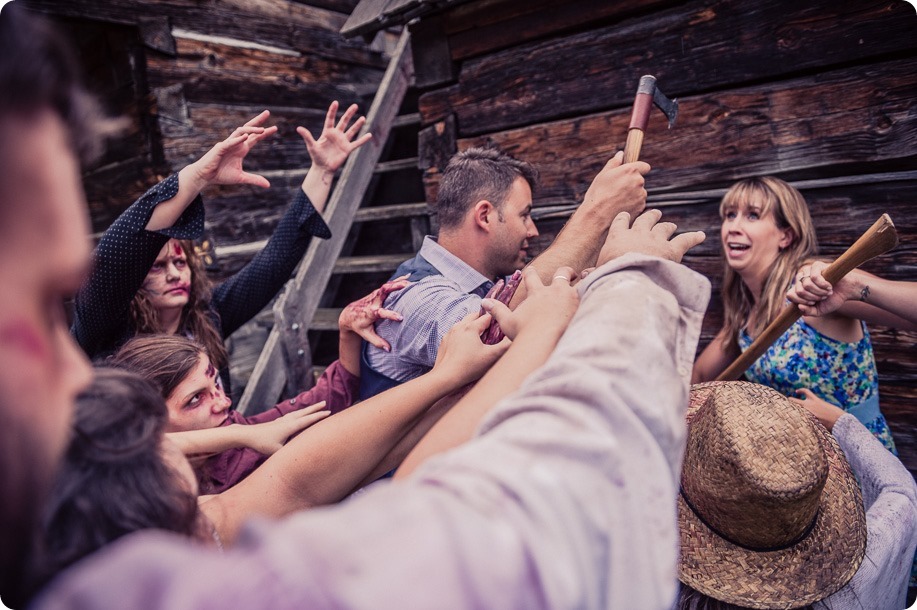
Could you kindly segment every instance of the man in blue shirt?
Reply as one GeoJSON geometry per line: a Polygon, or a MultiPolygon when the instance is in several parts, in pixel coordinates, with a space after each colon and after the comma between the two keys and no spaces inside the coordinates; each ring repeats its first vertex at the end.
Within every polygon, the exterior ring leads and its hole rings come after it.
{"type": "MultiPolygon", "coordinates": [[[[496,280],[524,267],[531,239],[539,234],[531,216],[532,196],[538,176],[533,166],[492,148],[472,148],[455,155],[444,170],[437,197],[438,237],[426,236],[418,255],[399,266],[393,277],[409,274],[412,285],[390,296],[383,306],[401,314],[403,322],[379,321],[376,332],[392,346],[390,352],[364,343],[361,367],[361,400],[430,371],[441,341],[450,328],[469,313],[480,311],[481,300],[496,280]]],[[[593,266],[613,218],[623,210],[635,216],[645,208],[644,176],[651,168],[642,162],[623,165],[621,152],[611,159],[593,181],[583,202],[549,248],[531,263],[547,283],[560,265],[580,270],[593,266]]],[[[524,287],[520,287],[511,304],[516,305],[524,296],[524,287]]]]}

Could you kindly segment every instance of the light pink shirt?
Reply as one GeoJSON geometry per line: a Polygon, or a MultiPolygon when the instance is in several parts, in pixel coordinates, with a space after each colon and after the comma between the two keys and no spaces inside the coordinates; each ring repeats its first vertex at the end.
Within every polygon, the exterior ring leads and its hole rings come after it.
{"type": "Polygon", "coordinates": [[[693,359],[710,289],[708,280],[684,267],[654,258],[629,255],[598,268],[579,286],[583,299],[576,316],[547,363],[528,378],[521,389],[497,405],[470,443],[431,460],[406,481],[379,485],[339,506],[312,510],[273,524],[264,522],[251,525],[234,549],[222,555],[163,534],[140,533],[129,537],[71,569],[47,591],[38,608],[184,609],[229,608],[560,608],[669,608],[676,594],[676,496],[686,433],[684,418],[693,359]]]}

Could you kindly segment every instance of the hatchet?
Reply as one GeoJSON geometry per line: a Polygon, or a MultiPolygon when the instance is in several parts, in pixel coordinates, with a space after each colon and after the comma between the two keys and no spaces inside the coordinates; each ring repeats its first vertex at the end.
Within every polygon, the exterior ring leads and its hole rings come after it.
{"type": "Polygon", "coordinates": [[[678,99],[671,100],[658,89],[656,77],[649,75],[644,75],[640,79],[632,110],[632,114],[624,150],[624,163],[634,162],[638,160],[652,106],[654,104],[668,117],[668,127],[670,128],[674,125],[678,112],[678,99]]]}
{"type": "MultiPolygon", "coordinates": [[[[891,218],[887,214],[883,214],[857,241],[832,263],[822,271],[822,276],[831,283],[835,284],[853,269],[895,247],[898,243],[898,236],[891,218]]],[[[739,357],[716,378],[717,381],[729,381],[738,379],[802,314],[795,303],[790,303],[780,313],[739,357]]]]}

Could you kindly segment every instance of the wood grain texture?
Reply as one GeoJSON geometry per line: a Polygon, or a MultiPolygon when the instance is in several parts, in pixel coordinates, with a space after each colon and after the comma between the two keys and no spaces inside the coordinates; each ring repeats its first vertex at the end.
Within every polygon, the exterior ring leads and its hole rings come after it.
{"type": "Polygon", "coordinates": [[[462,137],[630,105],[634,84],[644,72],[656,75],[663,91],[672,99],[807,72],[815,72],[917,48],[917,38],[913,34],[913,8],[902,2],[837,3],[824,1],[803,3],[790,0],[765,0],[753,3],[718,0],[702,0],[638,16],[568,36],[552,36],[463,62],[457,84],[423,94],[419,106],[426,124],[455,113],[462,137]]]}

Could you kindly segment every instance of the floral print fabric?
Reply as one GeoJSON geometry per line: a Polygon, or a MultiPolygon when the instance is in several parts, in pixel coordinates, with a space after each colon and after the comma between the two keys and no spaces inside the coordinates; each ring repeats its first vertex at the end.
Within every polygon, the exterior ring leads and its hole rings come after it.
{"type": "MultiPolygon", "coordinates": [[[[868,331],[862,321],[863,339],[853,343],[838,341],[824,336],[800,318],[747,370],[746,376],[750,381],[771,387],[785,395],[796,397],[796,389],[808,388],[821,398],[847,411],[878,394],[878,376],[868,331]]],[[[885,417],[880,414],[877,418],[863,423],[893,454],[898,455],[885,417]]],[[[751,345],[752,339],[743,328],[738,337],[739,347],[744,351],[751,345]]]]}

